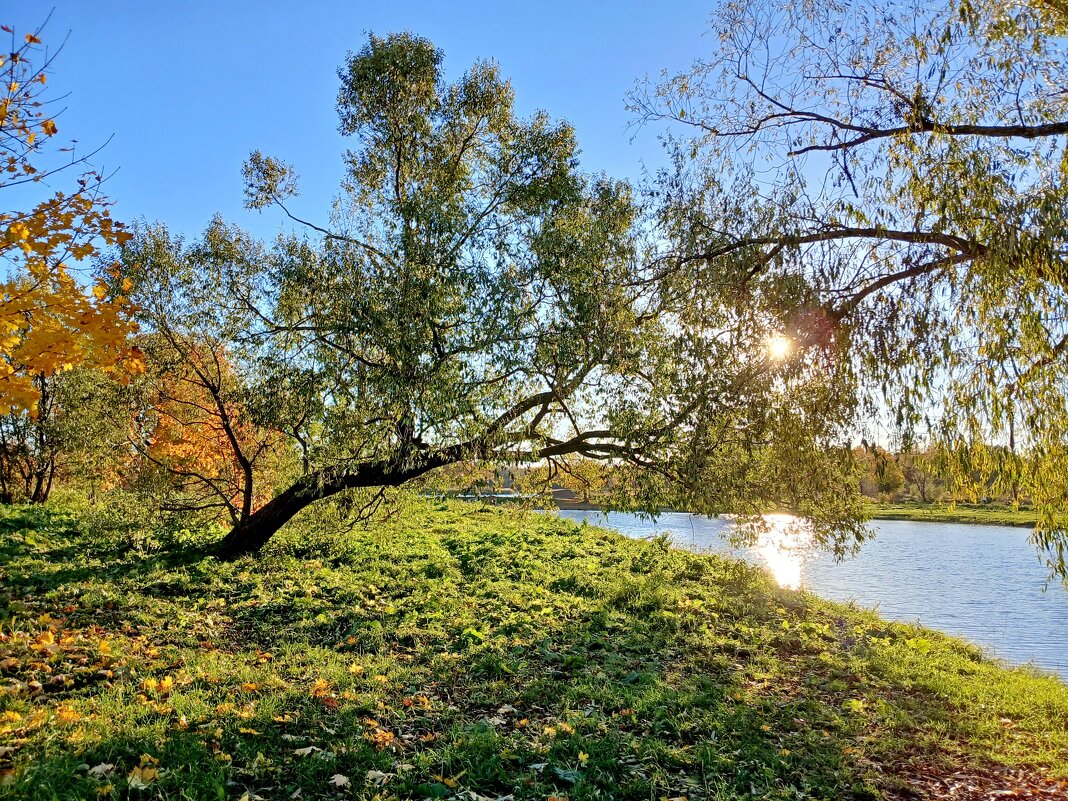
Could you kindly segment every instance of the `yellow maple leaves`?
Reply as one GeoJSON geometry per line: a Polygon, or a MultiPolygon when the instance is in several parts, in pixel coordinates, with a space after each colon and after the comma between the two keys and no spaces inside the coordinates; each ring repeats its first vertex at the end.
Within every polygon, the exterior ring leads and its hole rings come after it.
{"type": "Polygon", "coordinates": [[[58,723],[65,725],[70,725],[81,720],[82,715],[67,705],[61,705],[56,709],[55,716],[58,723]]]}
{"type": "MultiPolygon", "coordinates": [[[[0,211],[0,259],[9,263],[8,279],[0,284],[0,414],[22,411],[35,415],[40,393],[37,380],[81,364],[125,375],[142,370],[141,354],[128,341],[135,328],[126,294],[131,289],[117,264],[100,273],[90,294],[72,264],[100,256],[105,248],[123,244],[131,235],[111,217],[108,200],[100,193],[103,175],[87,172],[78,179],[74,193],[56,192],[30,208],[0,211]]],[[[25,43],[0,64],[4,72],[0,94],[0,189],[34,184],[64,168],[35,166],[30,160],[41,155],[38,132],[50,138],[59,132],[54,120],[45,116],[39,96],[46,83],[45,72],[50,63],[36,34],[25,34],[25,43]]]]}
{"type": "Polygon", "coordinates": [[[166,676],[162,679],[145,678],[142,682],[142,689],[153,694],[163,695],[169,693],[174,685],[174,679],[170,676],[166,676]]]}
{"type": "Polygon", "coordinates": [[[131,770],[128,776],[129,787],[136,789],[142,789],[147,787],[157,778],[159,771],[156,767],[148,766],[144,767],[138,766],[131,770]]]}

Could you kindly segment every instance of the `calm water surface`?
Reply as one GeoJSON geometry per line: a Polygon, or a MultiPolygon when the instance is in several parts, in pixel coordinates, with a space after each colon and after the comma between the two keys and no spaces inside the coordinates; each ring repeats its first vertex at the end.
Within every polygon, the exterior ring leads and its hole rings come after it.
{"type": "Polygon", "coordinates": [[[804,536],[787,516],[770,516],[771,529],[754,548],[734,549],[721,538],[731,521],[677,513],[663,513],[655,521],[628,514],[561,509],[561,517],[614,528],[627,536],[642,538],[666,532],[676,546],[736,555],[769,568],[781,586],[806,588],[823,597],[874,608],[886,619],[914,622],[964,637],[1011,663],[1030,662],[1068,678],[1068,593],[1061,584],[1052,584],[1044,591],[1047,573],[1028,540],[1028,529],[993,526],[903,521],[873,521],[876,538],[864,545],[858,555],[837,564],[832,556],[804,548],[804,536]]]}

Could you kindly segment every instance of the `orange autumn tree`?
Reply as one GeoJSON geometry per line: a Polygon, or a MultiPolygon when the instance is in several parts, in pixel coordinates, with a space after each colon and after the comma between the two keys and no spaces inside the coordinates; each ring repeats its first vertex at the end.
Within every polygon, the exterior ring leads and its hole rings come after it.
{"type": "Polygon", "coordinates": [[[145,341],[150,363],[148,409],[137,448],[149,463],[156,467],[166,497],[161,506],[168,511],[225,513],[232,523],[245,518],[271,499],[277,483],[292,463],[281,434],[253,423],[248,407],[249,395],[221,347],[191,341],[166,328],[145,341]]]}
{"type": "MultiPolygon", "coordinates": [[[[104,247],[123,244],[130,236],[110,214],[110,202],[102,193],[103,174],[91,170],[80,175],[72,192],[58,191],[24,209],[0,211],[0,258],[7,266],[0,292],[0,414],[23,413],[38,417],[42,379],[80,364],[122,374],[141,370],[140,354],[128,341],[134,328],[125,294],[132,288],[118,264],[78,272],[75,264],[96,258],[104,247]]],[[[45,51],[38,30],[18,38],[10,26],[0,26],[13,40],[8,54],[0,59],[0,187],[20,206],[44,180],[68,168],[88,167],[89,154],[78,158],[71,148],[58,148],[50,162],[46,152],[59,131],[49,101],[43,98],[55,54],[45,51]]]]}

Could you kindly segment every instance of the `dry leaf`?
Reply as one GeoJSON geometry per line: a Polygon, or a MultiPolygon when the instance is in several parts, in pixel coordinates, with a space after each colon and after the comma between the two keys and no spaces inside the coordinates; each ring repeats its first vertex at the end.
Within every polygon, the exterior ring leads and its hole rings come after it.
{"type": "Polygon", "coordinates": [[[380,785],[384,785],[391,778],[396,774],[384,772],[374,769],[368,771],[365,778],[367,782],[380,785]]]}
{"type": "Polygon", "coordinates": [[[130,787],[136,789],[146,789],[156,779],[159,773],[158,769],[154,767],[143,767],[139,766],[134,768],[128,776],[128,782],[130,787]]]}

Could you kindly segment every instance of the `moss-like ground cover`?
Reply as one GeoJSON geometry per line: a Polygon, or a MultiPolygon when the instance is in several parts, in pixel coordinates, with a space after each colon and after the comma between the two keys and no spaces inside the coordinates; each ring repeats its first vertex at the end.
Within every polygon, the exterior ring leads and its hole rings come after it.
{"type": "Polygon", "coordinates": [[[346,533],[324,534],[323,526],[286,531],[260,556],[224,564],[202,554],[209,535],[185,531],[161,544],[135,528],[108,532],[56,511],[9,508],[0,520],[0,799],[158,798],[179,799],[445,798],[584,799],[834,799],[899,797],[937,785],[937,776],[996,776],[1061,793],[1053,777],[1068,777],[1068,686],[1026,669],[1005,670],[962,641],[774,586],[759,570],[736,562],[668,549],[663,541],[640,542],[547,515],[453,503],[413,506],[394,518],[346,533]]]}

